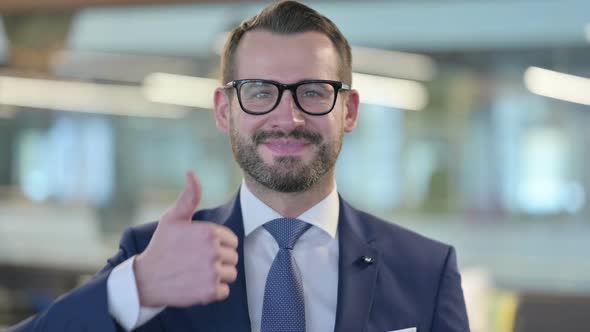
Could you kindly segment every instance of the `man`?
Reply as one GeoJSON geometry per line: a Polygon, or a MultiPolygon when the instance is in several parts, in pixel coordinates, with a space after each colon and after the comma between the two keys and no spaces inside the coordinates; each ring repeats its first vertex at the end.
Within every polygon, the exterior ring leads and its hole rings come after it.
{"type": "Polygon", "coordinates": [[[16,326],[12,331],[110,331],[135,329],[143,331],[469,331],[454,249],[449,246],[430,240],[353,208],[336,194],[335,163],[341,147],[343,135],[354,130],[358,119],[359,93],[351,87],[351,52],[347,41],[331,21],[304,5],[287,0],[270,6],[232,31],[223,54],[222,73],[224,86],[216,90],[214,98],[216,123],[219,129],[229,134],[233,154],[243,171],[244,181],[237,195],[225,206],[196,212],[202,194],[198,179],[192,172],[187,172],[185,189],[158,222],[131,228],[123,236],[119,251],[90,282],[58,299],[48,310],[16,326]]]}

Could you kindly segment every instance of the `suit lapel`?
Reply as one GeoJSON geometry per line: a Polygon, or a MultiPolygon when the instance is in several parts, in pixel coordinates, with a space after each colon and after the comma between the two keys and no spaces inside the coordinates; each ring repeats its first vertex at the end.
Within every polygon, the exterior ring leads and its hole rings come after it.
{"type": "Polygon", "coordinates": [[[246,285],[244,263],[244,230],[239,196],[239,192],[233,200],[221,208],[218,216],[213,221],[223,224],[234,232],[238,237],[239,242],[238,249],[239,260],[237,266],[238,275],[236,281],[230,285],[230,296],[225,300],[211,305],[212,317],[215,321],[213,330],[222,332],[245,331],[250,331],[251,326],[247,301],[246,285]]]}
{"type": "Polygon", "coordinates": [[[368,320],[374,293],[378,268],[380,264],[379,251],[372,244],[374,237],[359,217],[358,213],[340,198],[340,211],[338,231],[339,241],[339,271],[338,300],[336,316],[335,331],[364,331],[368,320]]]}

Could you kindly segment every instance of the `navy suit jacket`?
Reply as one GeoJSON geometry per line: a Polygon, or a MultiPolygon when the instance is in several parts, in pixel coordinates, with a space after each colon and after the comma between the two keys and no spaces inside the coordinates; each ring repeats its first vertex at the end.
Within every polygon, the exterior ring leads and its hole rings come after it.
{"type": "MultiPolygon", "coordinates": [[[[444,244],[437,242],[353,208],[341,198],[338,230],[339,242],[339,274],[335,331],[349,332],[370,331],[381,332],[416,327],[418,332],[469,331],[468,321],[454,249],[444,244]],[[373,258],[373,262],[365,262],[364,256],[373,258]]],[[[143,251],[149,243],[157,224],[149,223],[126,230],[122,237],[119,250],[108,262],[105,268],[95,275],[91,281],[59,298],[45,311],[13,327],[8,331],[62,331],[114,332],[122,330],[109,314],[107,300],[107,279],[113,268],[128,258],[143,251]]],[[[143,332],[170,331],[218,331],[223,332],[250,331],[250,326],[243,258],[244,230],[238,193],[228,204],[217,208],[199,211],[194,214],[193,220],[205,220],[225,225],[239,237],[238,279],[230,286],[230,295],[226,300],[206,305],[199,305],[186,308],[168,308],[137,330],[143,332]]]]}

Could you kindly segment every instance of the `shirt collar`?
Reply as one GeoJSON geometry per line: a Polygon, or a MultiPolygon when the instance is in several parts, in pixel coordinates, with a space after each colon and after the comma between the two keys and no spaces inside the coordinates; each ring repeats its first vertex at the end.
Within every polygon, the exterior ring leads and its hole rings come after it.
{"type": "MultiPolygon", "coordinates": [[[[296,218],[321,229],[333,238],[335,238],[338,224],[339,210],[339,197],[335,187],[325,198],[296,218]]],[[[274,219],[281,218],[282,216],[255,196],[249,189],[243,180],[240,192],[240,199],[245,235],[246,237],[263,224],[274,219]]]]}

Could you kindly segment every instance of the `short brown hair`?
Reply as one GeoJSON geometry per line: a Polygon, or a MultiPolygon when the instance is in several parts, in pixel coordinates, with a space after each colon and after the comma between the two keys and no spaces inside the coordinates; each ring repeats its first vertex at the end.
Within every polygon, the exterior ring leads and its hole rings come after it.
{"type": "Polygon", "coordinates": [[[331,20],[309,7],[295,1],[281,1],[265,8],[255,16],[246,20],[231,31],[226,43],[223,51],[221,67],[222,83],[226,83],[234,79],[236,70],[235,61],[235,56],[236,50],[240,41],[246,32],[256,29],[263,29],[274,33],[287,34],[299,33],[311,31],[321,32],[330,38],[340,57],[339,77],[344,83],[351,84],[352,78],[352,58],[350,45],[344,36],[338,28],[331,20]]]}

